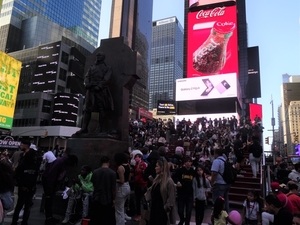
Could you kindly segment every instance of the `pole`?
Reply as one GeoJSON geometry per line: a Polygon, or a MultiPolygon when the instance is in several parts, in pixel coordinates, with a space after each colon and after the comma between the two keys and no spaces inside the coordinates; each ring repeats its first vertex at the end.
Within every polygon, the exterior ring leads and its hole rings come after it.
{"type": "Polygon", "coordinates": [[[274,141],[275,134],[275,130],[274,128],[275,124],[274,111],[273,100],[271,100],[272,108],[272,116],[271,120],[272,130],[272,134],[273,138],[271,148],[272,148],[273,160],[273,164],[274,166],[276,162],[275,151],[275,139],[274,141]]]}

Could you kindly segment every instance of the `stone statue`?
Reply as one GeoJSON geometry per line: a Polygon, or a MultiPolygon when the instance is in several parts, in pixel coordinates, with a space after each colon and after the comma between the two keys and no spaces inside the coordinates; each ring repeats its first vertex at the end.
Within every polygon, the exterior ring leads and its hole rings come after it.
{"type": "Polygon", "coordinates": [[[98,112],[99,114],[98,124],[97,129],[93,132],[96,134],[107,133],[104,129],[104,123],[106,112],[111,111],[114,109],[113,99],[109,89],[109,84],[111,80],[112,76],[112,68],[104,62],[105,58],[105,54],[102,52],[98,52],[96,55],[96,62],[91,66],[86,74],[85,73],[84,83],[86,90],[84,110],[82,126],[80,130],[75,133],[75,135],[79,135],[88,133],[88,126],[92,116],[92,112],[98,112]]]}

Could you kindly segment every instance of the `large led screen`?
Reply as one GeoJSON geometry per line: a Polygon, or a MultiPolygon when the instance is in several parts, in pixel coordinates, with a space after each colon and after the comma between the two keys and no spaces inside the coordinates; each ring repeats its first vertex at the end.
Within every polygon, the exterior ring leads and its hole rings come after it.
{"type": "Polygon", "coordinates": [[[210,76],[179,79],[176,80],[176,101],[202,100],[205,99],[228,98],[238,97],[237,88],[237,79],[235,74],[227,74],[225,75],[220,75],[210,76]]]}
{"type": "Polygon", "coordinates": [[[226,2],[235,2],[235,0],[230,0],[232,1],[226,0],[228,1],[224,0],[188,0],[189,2],[189,7],[197,7],[201,6],[214,4],[226,2]]]}
{"type": "Polygon", "coordinates": [[[0,51],[0,128],[8,129],[12,128],[15,105],[17,94],[19,84],[20,74],[22,63],[8,55],[0,51]]]}
{"type": "Polygon", "coordinates": [[[167,115],[176,114],[176,102],[171,100],[158,100],[157,107],[157,115],[167,115]]]}
{"type": "Polygon", "coordinates": [[[247,98],[259,98],[261,97],[261,93],[260,74],[259,55],[259,50],[258,46],[254,46],[256,47],[252,47],[248,48],[247,54],[248,58],[248,72],[247,91],[247,98]]]}
{"type": "Polygon", "coordinates": [[[250,119],[252,122],[253,123],[255,119],[256,115],[257,116],[262,120],[262,105],[253,103],[252,103],[249,104],[249,109],[250,119]]]}
{"type": "Polygon", "coordinates": [[[51,122],[53,126],[71,126],[75,127],[76,125],[78,113],[79,99],[77,95],[76,94],[64,93],[59,93],[54,96],[54,104],[52,118],[52,122],[51,122]]]}
{"type": "Polygon", "coordinates": [[[204,10],[204,9],[194,12],[188,13],[188,21],[187,60],[187,78],[225,74],[231,74],[231,76],[237,76],[238,72],[238,54],[237,45],[238,47],[237,30],[236,6],[231,6],[227,7],[223,6],[204,10]]]}
{"type": "Polygon", "coordinates": [[[59,42],[55,42],[57,43],[53,43],[45,45],[39,46],[38,53],[38,57],[37,57],[35,74],[34,74],[32,86],[32,92],[54,92],[55,88],[56,81],[58,69],[60,51],[60,47],[61,43],[59,42]]]}

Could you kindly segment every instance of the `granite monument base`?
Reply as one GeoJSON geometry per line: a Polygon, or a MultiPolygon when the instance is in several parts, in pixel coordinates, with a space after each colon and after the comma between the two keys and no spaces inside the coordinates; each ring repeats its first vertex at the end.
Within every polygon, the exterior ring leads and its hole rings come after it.
{"type": "Polygon", "coordinates": [[[111,159],[110,166],[113,170],[115,166],[114,155],[119,152],[123,152],[128,150],[128,143],[117,140],[104,138],[70,138],[67,142],[67,146],[70,150],[70,154],[77,156],[78,162],[77,166],[68,169],[67,176],[71,179],[77,176],[80,172],[82,165],[88,165],[94,170],[100,167],[100,160],[102,156],[106,155],[111,159]]]}

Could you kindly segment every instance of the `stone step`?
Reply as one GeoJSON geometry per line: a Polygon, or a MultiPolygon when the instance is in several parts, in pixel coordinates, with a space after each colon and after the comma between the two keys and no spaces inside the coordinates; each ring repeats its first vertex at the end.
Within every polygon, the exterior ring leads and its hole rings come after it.
{"type": "Polygon", "coordinates": [[[261,184],[259,183],[252,182],[236,181],[235,183],[231,185],[231,188],[242,188],[255,189],[259,189],[261,188],[261,184]]]}

